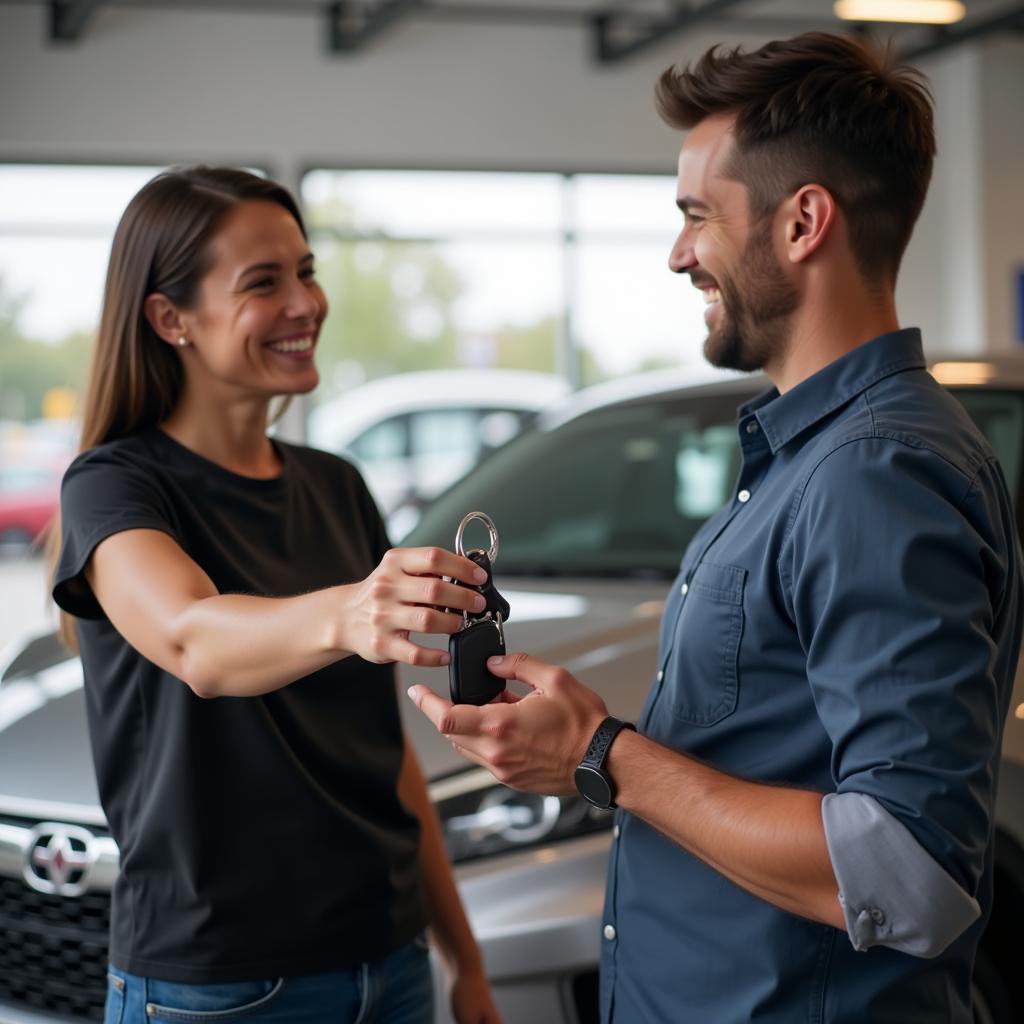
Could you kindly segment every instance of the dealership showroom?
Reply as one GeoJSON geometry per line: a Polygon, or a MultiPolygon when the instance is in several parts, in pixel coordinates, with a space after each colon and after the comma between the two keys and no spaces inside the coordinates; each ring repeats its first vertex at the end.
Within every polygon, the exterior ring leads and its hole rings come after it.
{"type": "Polygon", "coordinates": [[[0,1024],[183,1024],[1023,1024],[1024,992],[1024,0],[0,0],[0,1024]]]}

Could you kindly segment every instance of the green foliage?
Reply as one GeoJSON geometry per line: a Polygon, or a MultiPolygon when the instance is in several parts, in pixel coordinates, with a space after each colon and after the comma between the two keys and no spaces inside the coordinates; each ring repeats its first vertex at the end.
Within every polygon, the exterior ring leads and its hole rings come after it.
{"type": "MultiPolygon", "coordinates": [[[[499,328],[496,334],[495,366],[502,368],[532,370],[555,373],[568,372],[568,368],[562,366],[563,355],[559,351],[562,341],[562,326],[559,316],[550,316],[526,326],[511,325],[499,328]]],[[[587,384],[606,380],[608,375],[592,352],[587,349],[577,350],[574,354],[580,365],[580,379],[587,384]]]]}
{"type": "Polygon", "coordinates": [[[318,349],[318,361],[329,392],[334,365],[354,362],[360,364],[367,379],[398,372],[451,366],[456,364],[456,332],[451,308],[463,290],[462,282],[431,245],[407,242],[333,241],[319,244],[318,277],[330,304],[330,313],[324,325],[318,349]]]}
{"type": "Polygon", "coordinates": [[[0,281],[0,419],[32,420],[41,417],[43,396],[52,388],[65,387],[81,395],[84,389],[92,338],[88,332],[73,334],[57,343],[49,344],[26,337],[18,328],[17,319],[21,304],[20,300],[6,292],[0,281]]]}

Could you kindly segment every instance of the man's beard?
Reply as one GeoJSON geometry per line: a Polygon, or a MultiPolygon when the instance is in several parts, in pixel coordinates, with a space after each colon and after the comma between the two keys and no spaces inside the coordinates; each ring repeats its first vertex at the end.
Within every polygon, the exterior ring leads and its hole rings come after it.
{"type": "Polygon", "coordinates": [[[771,219],[767,217],[754,226],[735,273],[718,281],[721,295],[718,326],[711,328],[704,345],[705,358],[714,366],[748,372],[759,370],[778,360],[787,347],[791,316],[797,307],[799,298],[796,289],[787,279],[777,261],[771,244],[771,219]],[[741,281],[743,296],[735,285],[741,281]]]}

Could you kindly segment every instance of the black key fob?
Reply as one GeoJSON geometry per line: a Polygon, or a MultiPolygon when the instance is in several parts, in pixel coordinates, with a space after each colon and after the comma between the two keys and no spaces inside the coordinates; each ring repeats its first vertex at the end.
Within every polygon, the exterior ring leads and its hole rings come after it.
{"type": "Polygon", "coordinates": [[[487,704],[506,688],[505,681],[492,674],[485,665],[488,657],[506,654],[504,641],[498,624],[491,620],[480,620],[451,635],[449,643],[450,664],[449,671],[451,698],[453,703],[479,705],[487,704]]]}
{"type": "MultiPolygon", "coordinates": [[[[487,553],[481,550],[472,550],[465,556],[486,571],[488,577],[485,584],[474,588],[485,598],[486,602],[484,613],[490,613],[492,619],[499,614],[503,623],[508,621],[511,611],[509,602],[498,592],[493,579],[493,571],[491,561],[487,553]]],[[[459,585],[464,585],[459,580],[455,582],[459,585]]]]}

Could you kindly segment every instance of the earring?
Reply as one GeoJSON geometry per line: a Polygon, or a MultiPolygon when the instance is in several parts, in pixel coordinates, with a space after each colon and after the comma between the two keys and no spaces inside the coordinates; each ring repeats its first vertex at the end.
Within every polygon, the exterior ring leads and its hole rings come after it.
{"type": "Polygon", "coordinates": [[[178,338],[178,347],[185,347],[189,345],[188,339],[184,335],[178,338]]]}

